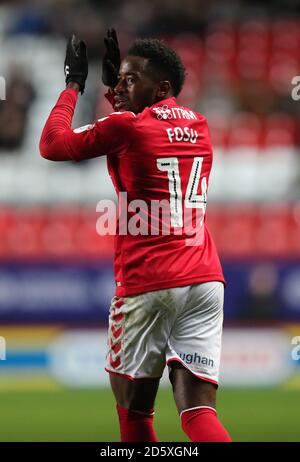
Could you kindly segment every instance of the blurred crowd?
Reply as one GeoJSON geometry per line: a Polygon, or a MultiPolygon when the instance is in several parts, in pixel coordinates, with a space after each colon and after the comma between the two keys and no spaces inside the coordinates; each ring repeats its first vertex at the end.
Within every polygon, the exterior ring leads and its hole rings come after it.
{"type": "Polygon", "coordinates": [[[28,112],[35,97],[35,91],[30,80],[15,68],[11,70],[11,75],[9,76],[8,83],[6,90],[6,101],[0,105],[0,149],[4,149],[8,150],[20,147],[22,144],[26,128],[28,112]]]}
{"type": "Polygon", "coordinates": [[[166,0],[162,2],[158,0],[87,0],[45,0],[41,2],[37,0],[5,0],[1,2],[7,13],[6,33],[13,34],[27,33],[34,34],[46,34],[67,36],[73,31],[91,42],[90,45],[99,43],[104,30],[109,26],[114,25],[122,34],[126,34],[131,37],[164,34],[178,34],[184,32],[194,33],[204,35],[207,26],[212,22],[221,20],[238,22],[250,19],[265,19],[272,20],[288,18],[293,18],[300,13],[300,5],[298,0],[237,0],[224,0],[220,2],[216,0],[166,0]]]}
{"type": "MultiPolygon", "coordinates": [[[[38,37],[66,38],[73,32],[87,42],[91,67],[96,66],[100,77],[100,62],[103,51],[103,37],[108,27],[116,27],[119,36],[121,49],[124,54],[130,43],[138,36],[154,36],[162,38],[171,43],[180,53],[187,69],[187,79],[180,101],[206,115],[209,120],[214,144],[226,147],[256,145],[263,147],[278,145],[292,146],[299,144],[299,124],[300,106],[291,97],[291,78],[300,74],[300,4],[298,0],[273,1],[227,0],[220,2],[216,0],[151,0],[91,0],[87,1],[77,0],[14,0],[0,3],[0,37],[6,39],[26,35],[38,37]]],[[[21,71],[16,82],[15,75],[9,85],[10,99],[0,109],[0,118],[9,129],[9,133],[0,132],[0,148],[14,148],[21,143],[26,124],[26,115],[34,96],[34,90],[26,79],[21,77],[21,71]]],[[[104,100],[102,90],[90,113],[93,118],[110,109],[104,100]]],[[[95,94],[96,88],[91,91],[95,94]]]]}

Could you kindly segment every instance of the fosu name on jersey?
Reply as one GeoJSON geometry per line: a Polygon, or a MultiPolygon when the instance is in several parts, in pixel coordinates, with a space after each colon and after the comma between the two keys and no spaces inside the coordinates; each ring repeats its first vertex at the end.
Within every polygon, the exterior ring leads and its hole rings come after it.
{"type": "Polygon", "coordinates": [[[187,127],[176,127],[174,128],[167,128],[166,130],[170,143],[177,142],[189,142],[193,144],[195,144],[199,135],[198,135],[197,131],[191,128],[187,127]]]}

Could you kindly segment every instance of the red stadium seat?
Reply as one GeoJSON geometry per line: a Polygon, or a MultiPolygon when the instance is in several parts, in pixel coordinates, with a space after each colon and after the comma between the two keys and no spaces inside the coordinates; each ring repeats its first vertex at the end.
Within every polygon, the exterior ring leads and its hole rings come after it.
{"type": "Polygon", "coordinates": [[[269,115],[266,121],[265,128],[265,146],[291,146],[295,145],[296,141],[296,132],[295,122],[293,118],[289,115],[284,113],[274,113],[269,115]]]}
{"type": "Polygon", "coordinates": [[[231,119],[231,124],[229,136],[229,147],[242,146],[257,146],[260,144],[261,136],[261,129],[262,129],[260,120],[258,116],[254,114],[250,113],[238,113],[231,119]]]}

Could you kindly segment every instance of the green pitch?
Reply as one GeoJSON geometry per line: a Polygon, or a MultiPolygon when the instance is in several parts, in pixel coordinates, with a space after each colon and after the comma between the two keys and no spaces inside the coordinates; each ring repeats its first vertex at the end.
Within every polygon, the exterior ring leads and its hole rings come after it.
{"type": "MultiPolygon", "coordinates": [[[[118,429],[113,397],[109,390],[81,390],[35,391],[0,392],[0,441],[118,441],[118,429]]],[[[234,390],[224,389],[219,392],[218,412],[220,417],[235,441],[300,441],[300,409],[299,390],[278,390],[274,389],[254,390],[234,390]]],[[[156,408],[155,427],[160,441],[188,441],[180,427],[179,419],[173,401],[170,389],[161,389],[157,399],[156,408]]]]}

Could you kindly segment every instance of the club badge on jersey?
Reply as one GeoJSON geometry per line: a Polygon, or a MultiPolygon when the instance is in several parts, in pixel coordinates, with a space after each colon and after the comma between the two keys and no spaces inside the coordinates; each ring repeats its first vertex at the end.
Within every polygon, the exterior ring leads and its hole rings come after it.
{"type": "Polygon", "coordinates": [[[170,119],[172,118],[172,114],[170,109],[169,109],[168,105],[164,105],[160,107],[155,107],[151,110],[157,114],[157,119],[160,120],[165,120],[170,119]]]}

